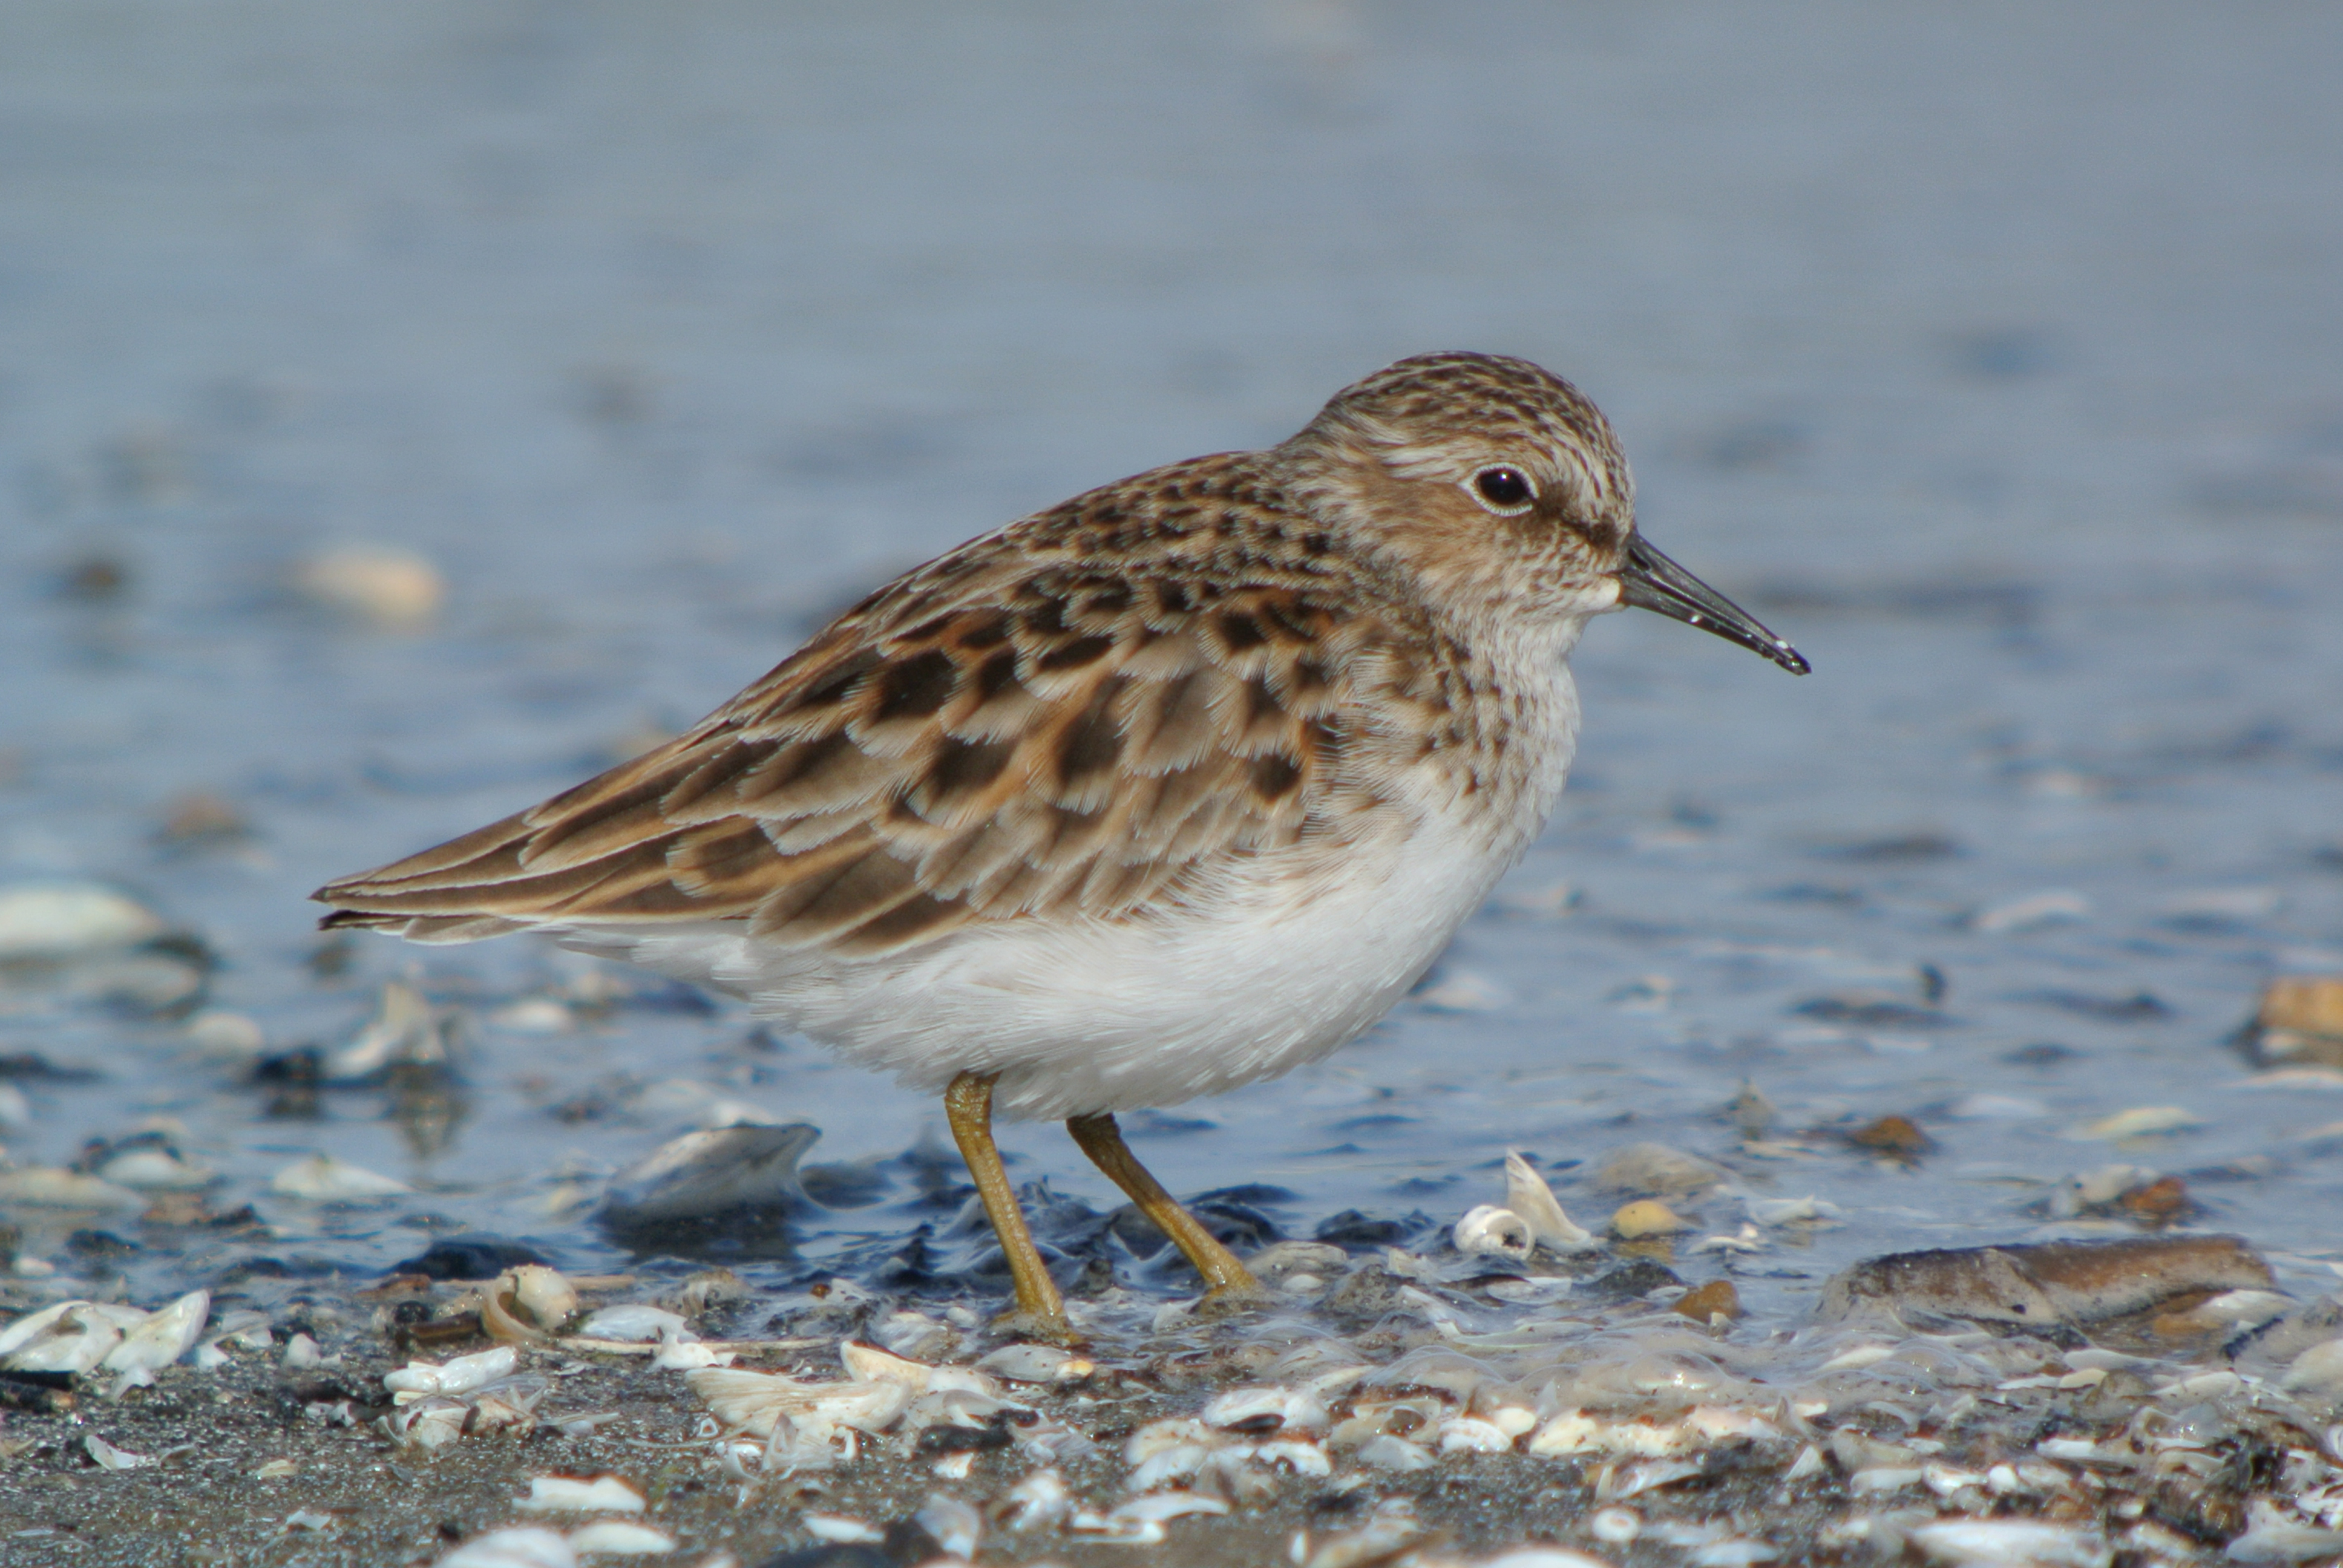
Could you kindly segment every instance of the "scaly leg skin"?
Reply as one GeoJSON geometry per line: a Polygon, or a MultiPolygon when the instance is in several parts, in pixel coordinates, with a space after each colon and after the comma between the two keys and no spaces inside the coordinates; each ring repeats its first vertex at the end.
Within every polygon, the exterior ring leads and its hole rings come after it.
{"type": "Polygon", "coordinates": [[[949,1123],[1005,1255],[1014,1282],[1015,1309],[993,1321],[995,1332],[1066,1343],[1073,1338],[1059,1291],[1048,1272],[1007,1178],[990,1128],[993,1087],[998,1074],[962,1072],[948,1086],[945,1101],[949,1123]]]}
{"type": "Polygon", "coordinates": [[[1267,1294],[1245,1265],[1191,1215],[1131,1153],[1111,1112],[1071,1118],[1065,1125],[1081,1151],[1127,1194],[1136,1206],[1172,1241],[1196,1269],[1207,1287],[1204,1303],[1207,1308],[1227,1309],[1253,1304],[1267,1299],[1267,1294]]]}

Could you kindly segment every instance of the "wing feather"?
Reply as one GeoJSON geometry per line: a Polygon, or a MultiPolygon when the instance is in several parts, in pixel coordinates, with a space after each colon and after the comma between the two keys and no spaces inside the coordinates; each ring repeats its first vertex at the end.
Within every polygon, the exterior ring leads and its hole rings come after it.
{"type": "Polygon", "coordinates": [[[443,941],[539,922],[574,929],[739,920],[761,940],[855,955],[900,950],[973,922],[1071,914],[1122,920],[1227,857],[1256,854],[1334,829],[1353,747],[1377,729],[1378,692],[1362,676],[1397,633],[1360,582],[1313,556],[1303,564],[1229,560],[1168,523],[1143,558],[1102,566],[1079,550],[1079,502],[943,557],[865,601],[689,734],[517,816],[377,870],[332,883],[317,896],[337,908],[328,923],[382,926],[443,941]]]}

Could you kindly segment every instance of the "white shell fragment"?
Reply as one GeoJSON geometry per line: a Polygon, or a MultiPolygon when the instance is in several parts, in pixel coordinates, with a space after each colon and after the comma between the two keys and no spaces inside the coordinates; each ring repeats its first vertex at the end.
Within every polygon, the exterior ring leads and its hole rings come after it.
{"type": "Polygon", "coordinates": [[[858,1518],[809,1511],[799,1516],[799,1523],[818,1541],[827,1543],[876,1544],[885,1540],[885,1532],[872,1523],[858,1518]]]}
{"type": "Polygon", "coordinates": [[[111,1472],[150,1466],[158,1462],[155,1458],[118,1448],[93,1432],[85,1435],[83,1442],[85,1451],[94,1462],[103,1469],[111,1472]]]}
{"type": "Polygon", "coordinates": [[[1454,1227],[1453,1241],[1458,1251],[1467,1256],[1495,1256],[1516,1261],[1528,1260],[1534,1245],[1530,1223],[1511,1210],[1485,1203],[1468,1211],[1454,1227]]]}
{"type": "Polygon", "coordinates": [[[2017,1520],[1950,1520],[1922,1525],[1909,1533],[1910,1542],[1931,1559],[1960,1568],[2106,1568],[2114,1555],[2106,1543],[2094,1533],[2066,1526],[2017,1520]]]}
{"type": "Polygon", "coordinates": [[[929,1533],[948,1556],[966,1560],[974,1557],[983,1532],[983,1520],[975,1508],[964,1501],[943,1494],[930,1494],[912,1516],[915,1523],[929,1533]]]}
{"type": "Polygon", "coordinates": [[[27,1167],[0,1172],[0,1204],[68,1210],[138,1210],[146,1207],[147,1197],[131,1188],[96,1176],[49,1167],[27,1167]]]}
{"type": "Polygon", "coordinates": [[[661,1528],[631,1521],[608,1520],[592,1523],[571,1533],[568,1543],[572,1551],[580,1555],[641,1555],[665,1553],[675,1550],[675,1537],[661,1528]]]}
{"type": "Polygon", "coordinates": [[[0,1362],[12,1370],[81,1373],[95,1369],[120,1342],[125,1328],[141,1325],[149,1315],[138,1310],[72,1299],[20,1320],[0,1333],[0,1362]]]}
{"type": "Polygon", "coordinates": [[[393,1066],[430,1066],[445,1062],[448,1052],[437,1010],[418,991],[396,980],[384,985],[375,1014],[346,1043],[332,1053],[323,1067],[327,1080],[336,1082],[353,1082],[371,1078],[393,1066]]]}
{"type": "Polygon", "coordinates": [[[1272,1386],[1234,1389],[1220,1394],[1208,1402],[1202,1412],[1202,1421],[1212,1427],[1294,1432],[1323,1432],[1329,1422],[1329,1413],[1322,1402],[1307,1391],[1272,1386]]]}
{"type": "Polygon", "coordinates": [[[1597,1245],[1594,1236],[1570,1220],[1543,1176],[1518,1151],[1509,1151],[1505,1158],[1506,1191],[1504,1207],[1521,1217],[1529,1228],[1533,1241],[1561,1251],[1581,1250],[1597,1245]]]}
{"type": "Polygon", "coordinates": [[[1062,1475],[1054,1469],[1042,1469],[1024,1478],[1005,1493],[997,1507],[997,1517],[1002,1527],[1013,1533],[1026,1533],[1054,1528],[1065,1520],[1071,1508],[1071,1492],[1062,1475]]]}
{"type": "Polygon", "coordinates": [[[161,936],[166,928],[160,918],[120,891],[98,883],[65,881],[30,881],[0,888],[0,961],[60,957],[136,945],[161,936]]]}
{"type": "Polygon", "coordinates": [[[411,550],[381,545],[348,544],[328,548],[297,562],[289,574],[289,586],[304,598],[387,630],[412,630],[430,622],[445,597],[446,584],[433,563],[411,550]]]}
{"type": "Polygon", "coordinates": [[[544,1527],[528,1526],[492,1531],[459,1546],[436,1562],[435,1568],[577,1568],[577,1553],[561,1534],[544,1527]]]}
{"type": "Polygon", "coordinates": [[[196,1290],[147,1316],[145,1321],[127,1330],[99,1363],[101,1369],[123,1374],[124,1382],[116,1386],[116,1392],[134,1382],[150,1380],[152,1372],[176,1362],[195,1344],[208,1316],[210,1298],[208,1291],[196,1290]]]}
{"type": "Polygon", "coordinates": [[[270,1180],[270,1190],[281,1196],[315,1201],[354,1201],[410,1193],[412,1190],[407,1183],[319,1152],[279,1170],[270,1180]]]}
{"type": "Polygon", "coordinates": [[[1035,1384],[1052,1384],[1078,1382],[1095,1373],[1096,1364],[1086,1358],[1058,1347],[1022,1342],[1007,1345],[984,1356],[976,1362],[977,1369],[1011,1382],[1035,1384]]]}
{"type": "Polygon", "coordinates": [[[508,1345],[460,1357],[437,1364],[417,1361],[385,1375],[383,1381],[397,1403],[409,1403],[428,1396],[460,1397],[513,1374],[518,1365],[518,1352],[508,1345]]]}
{"type": "Polygon", "coordinates": [[[514,1506],[525,1513],[641,1513],[645,1507],[645,1496],[634,1484],[618,1476],[607,1474],[588,1479],[560,1475],[533,1477],[528,1496],[516,1500],[514,1506]]]}
{"type": "Polygon", "coordinates": [[[626,1342],[644,1342],[670,1339],[687,1342],[696,1339],[682,1315],[641,1302],[602,1307],[586,1319],[578,1330],[580,1337],[626,1342]]]}
{"type": "Polygon", "coordinates": [[[1166,1539],[1165,1522],[1192,1515],[1225,1515],[1229,1511],[1228,1504],[1217,1499],[1184,1492],[1166,1492],[1132,1499],[1103,1515],[1078,1512],[1068,1521],[1068,1528],[1078,1533],[1093,1535],[1116,1544],[1155,1545],[1166,1539]]]}

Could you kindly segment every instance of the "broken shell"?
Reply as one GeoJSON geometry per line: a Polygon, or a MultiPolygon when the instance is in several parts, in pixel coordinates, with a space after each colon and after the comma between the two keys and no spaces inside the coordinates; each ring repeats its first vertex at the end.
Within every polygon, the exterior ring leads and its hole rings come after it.
{"type": "Polygon", "coordinates": [[[965,1560],[973,1559],[983,1532],[983,1519],[973,1506],[960,1500],[941,1494],[930,1494],[913,1516],[913,1522],[925,1530],[949,1557],[965,1560]]]}
{"type": "Polygon", "coordinates": [[[798,1174],[799,1160],[821,1136],[819,1128],[803,1122],[780,1125],[744,1124],[688,1133],[668,1142],[613,1177],[598,1216],[604,1224],[623,1232],[683,1221],[713,1221],[723,1219],[767,1216],[801,1207],[808,1201],[798,1174]]]}
{"type": "Polygon", "coordinates": [[[1589,1532],[1598,1540],[1611,1544],[1623,1544],[1634,1541],[1641,1532],[1642,1519],[1634,1510],[1616,1505],[1597,1510],[1588,1520],[1589,1532]]]}
{"type": "Polygon", "coordinates": [[[646,1342],[665,1339],[689,1342],[696,1339],[683,1316],[649,1304],[630,1303],[601,1308],[587,1318],[578,1330],[580,1337],[626,1342],[646,1342]]]}
{"type": "Polygon", "coordinates": [[[438,1560],[433,1568],[577,1568],[577,1555],[568,1540],[554,1531],[535,1525],[497,1530],[475,1538],[438,1560]]]}
{"type": "Polygon", "coordinates": [[[2078,1125],[2070,1131],[2069,1136],[2085,1139],[2116,1141],[2177,1131],[2203,1125],[2205,1119],[2182,1107],[2166,1106],[2162,1107],[2137,1107],[2078,1125]]]}
{"type": "Polygon", "coordinates": [[[134,1210],[145,1208],[148,1201],[140,1191],[95,1176],[48,1167],[29,1167],[0,1172],[0,1204],[58,1209],[134,1210]]]}
{"type": "Polygon", "coordinates": [[[589,1479],[560,1475],[532,1477],[528,1496],[515,1500],[514,1507],[525,1512],[606,1513],[641,1513],[645,1507],[645,1496],[634,1484],[617,1475],[606,1474],[589,1479]]]}
{"type": "Polygon", "coordinates": [[[1071,1508],[1071,1493],[1062,1475],[1053,1468],[1035,1472],[1010,1489],[996,1505],[995,1518],[1002,1527],[1015,1533],[1053,1528],[1064,1520],[1071,1508]]]}
{"type": "Polygon", "coordinates": [[[394,980],[384,985],[375,1012],[349,1040],[331,1053],[324,1066],[324,1075],[330,1082],[347,1083],[371,1079],[395,1066],[425,1067],[445,1064],[449,1052],[437,1010],[416,989],[394,980]]]}
{"type": "Polygon", "coordinates": [[[351,1201],[410,1193],[412,1190],[407,1183],[341,1161],[323,1152],[279,1170],[270,1180],[270,1190],[281,1196],[317,1201],[351,1201]]]}
{"type": "Polygon", "coordinates": [[[1078,1354],[1055,1347],[1033,1343],[1016,1343],[1001,1348],[984,1356],[975,1363],[979,1370],[1014,1382],[1051,1384],[1078,1382],[1091,1375],[1097,1370],[1094,1362],[1078,1354]]]}
{"type": "Polygon", "coordinates": [[[518,1266],[508,1273],[513,1302],[524,1315],[540,1328],[550,1331],[558,1328],[578,1309],[579,1298],[577,1290],[558,1271],[540,1263],[518,1266]]]}
{"type": "Polygon", "coordinates": [[[102,1180],[136,1191],[190,1191],[207,1186],[218,1179],[216,1171],[186,1161],[168,1149],[151,1147],[134,1148],[106,1161],[96,1172],[102,1180]]]}
{"type": "Polygon", "coordinates": [[[457,1397],[476,1391],[513,1373],[518,1362],[516,1351],[508,1346],[458,1357],[441,1364],[416,1362],[384,1375],[383,1382],[397,1403],[407,1403],[432,1395],[457,1397]]]}
{"type": "Polygon", "coordinates": [[[1530,1224],[1519,1215],[1500,1206],[1483,1204],[1469,1211],[1454,1226],[1453,1240],[1458,1251],[1468,1256],[1498,1256],[1517,1261],[1528,1259],[1534,1245],[1530,1224]]]}
{"type": "Polygon", "coordinates": [[[445,582],[430,561],[411,550],[380,545],[351,544],[331,548],[296,563],[289,576],[290,587],[302,597],[318,605],[350,615],[385,629],[415,629],[431,621],[446,595],[445,582]]]}
{"type": "Polygon", "coordinates": [[[1596,1243],[1592,1234],[1569,1220],[1544,1177],[1518,1151],[1508,1151],[1505,1160],[1506,1196],[1503,1207],[1520,1216],[1528,1226],[1533,1241],[1564,1251],[1589,1248],[1596,1243]]]}
{"type": "Polygon", "coordinates": [[[799,1522],[817,1541],[828,1543],[877,1544],[886,1539],[886,1532],[861,1519],[809,1511],[800,1515],[799,1522]]]}
{"type": "Polygon", "coordinates": [[[14,1323],[0,1340],[0,1356],[10,1370],[79,1373],[95,1369],[120,1342],[126,1320],[133,1326],[145,1321],[146,1313],[77,1300],[63,1302],[14,1323]]]}
{"type": "Polygon", "coordinates": [[[567,1543],[575,1554],[627,1555],[659,1554],[674,1551],[676,1543],[673,1535],[658,1527],[631,1521],[608,1520],[592,1523],[571,1533],[567,1543]]]}
{"type": "Polygon", "coordinates": [[[808,1417],[822,1423],[875,1434],[885,1431],[906,1411],[913,1396],[910,1386],[892,1381],[813,1384],[785,1376],[730,1369],[711,1368],[686,1372],[686,1381],[724,1427],[769,1439],[783,1422],[808,1417]]]}
{"type": "Polygon", "coordinates": [[[2006,1518],[2002,1520],[1947,1520],[1922,1525],[1910,1531],[1908,1539],[1928,1557],[1961,1568],[2006,1565],[2009,1568],[2106,1568],[2112,1560],[2111,1549],[2096,1534],[2068,1526],[2006,1518]]]}
{"type": "Polygon", "coordinates": [[[1507,1452],[1513,1448],[1513,1436],[1493,1422],[1473,1416],[1455,1416],[1442,1422],[1439,1430],[1439,1449],[1442,1453],[1463,1452],[1507,1452]]]}
{"type": "Polygon", "coordinates": [[[1221,1394],[1207,1403],[1200,1416],[1209,1427],[1262,1432],[1323,1432],[1330,1419],[1325,1406],[1313,1395],[1301,1391],[1272,1386],[1233,1389],[1221,1394]]]}
{"type": "Polygon", "coordinates": [[[121,1372],[150,1372],[174,1363],[195,1344],[208,1316],[210,1292],[199,1290],[188,1293],[126,1331],[121,1341],[109,1351],[100,1363],[101,1369],[121,1372]]]}
{"type": "Polygon", "coordinates": [[[119,1471],[154,1465],[158,1462],[153,1457],[116,1447],[94,1432],[85,1435],[83,1441],[84,1450],[96,1464],[106,1471],[119,1471]]]}
{"type": "Polygon", "coordinates": [[[1614,1234],[1628,1240],[1675,1233],[1690,1229],[1689,1225],[1664,1204],[1655,1200],[1645,1199],[1631,1201],[1622,1206],[1612,1218],[1611,1228],[1614,1234]]]}

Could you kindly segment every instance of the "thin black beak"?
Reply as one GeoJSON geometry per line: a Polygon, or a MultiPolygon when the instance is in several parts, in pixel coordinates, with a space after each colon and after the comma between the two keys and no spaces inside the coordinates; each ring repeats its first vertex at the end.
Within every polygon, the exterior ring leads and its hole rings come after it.
{"type": "Polygon", "coordinates": [[[1757,651],[1796,676],[1810,673],[1810,664],[1785,640],[1775,635],[1746,612],[1714,590],[1637,535],[1630,538],[1626,562],[1618,569],[1621,605],[1653,610],[1757,651]]]}

